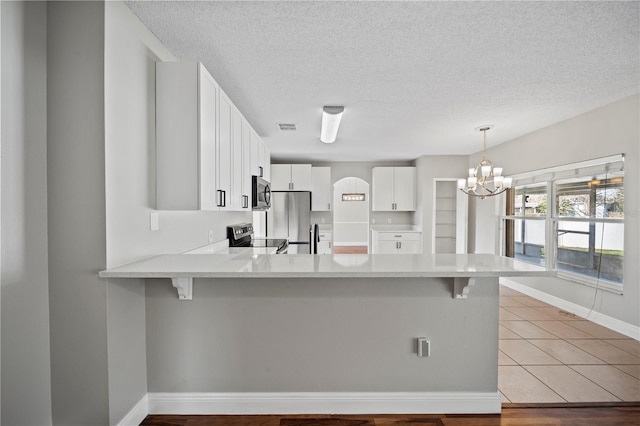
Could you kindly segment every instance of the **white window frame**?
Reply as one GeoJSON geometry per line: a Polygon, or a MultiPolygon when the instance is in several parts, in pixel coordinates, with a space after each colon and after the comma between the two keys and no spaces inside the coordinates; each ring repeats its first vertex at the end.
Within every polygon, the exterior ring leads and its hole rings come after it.
{"type": "Polygon", "coordinates": [[[610,164],[624,164],[624,154],[613,156],[536,171],[513,175],[514,183],[513,188],[546,182],[547,204],[547,209],[545,217],[507,216],[505,212],[506,204],[506,196],[501,196],[496,202],[496,206],[499,212],[499,224],[497,228],[498,236],[497,243],[501,255],[505,255],[505,224],[507,220],[521,219],[525,220],[545,220],[545,253],[549,251],[549,255],[545,257],[545,267],[549,270],[555,270],[558,277],[567,280],[592,287],[596,287],[617,294],[623,294],[625,277],[623,272],[623,279],[621,284],[614,283],[603,279],[599,279],[555,268],[558,254],[557,239],[558,223],[563,221],[574,222],[605,223],[620,223],[624,225],[626,219],[604,218],[575,218],[557,217],[555,212],[556,206],[555,182],[573,176],[589,175],[585,172],[580,173],[580,170],[588,170],[592,168],[608,168],[610,164]]]}

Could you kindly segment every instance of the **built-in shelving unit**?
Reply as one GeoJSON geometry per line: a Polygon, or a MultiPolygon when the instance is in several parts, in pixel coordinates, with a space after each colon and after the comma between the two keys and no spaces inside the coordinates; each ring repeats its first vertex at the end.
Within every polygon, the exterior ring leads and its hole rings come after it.
{"type": "Polygon", "coordinates": [[[434,183],[434,210],[433,249],[434,253],[466,253],[467,237],[467,211],[468,201],[466,195],[457,190],[457,184],[455,180],[440,180],[436,179],[434,183]]]}

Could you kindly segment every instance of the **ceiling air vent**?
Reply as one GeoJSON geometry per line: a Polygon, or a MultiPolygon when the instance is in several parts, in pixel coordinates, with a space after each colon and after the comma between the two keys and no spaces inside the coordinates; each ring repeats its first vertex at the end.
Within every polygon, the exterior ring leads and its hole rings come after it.
{"type": "Polygon", "coordinates": [[[296,131],[296,124],[284,123],[278,123],[278,125],[281,131],[296,131]]]}

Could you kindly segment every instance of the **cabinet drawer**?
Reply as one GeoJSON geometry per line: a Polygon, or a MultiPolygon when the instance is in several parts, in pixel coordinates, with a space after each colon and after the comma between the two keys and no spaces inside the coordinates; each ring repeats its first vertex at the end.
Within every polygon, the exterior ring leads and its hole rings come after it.
{"type": "Polygon", "coordinates": [[[420,239],[420,232],[379,232],[379,240],[385,240],[383,241],[393,240],[416,241],[420,239]]]}

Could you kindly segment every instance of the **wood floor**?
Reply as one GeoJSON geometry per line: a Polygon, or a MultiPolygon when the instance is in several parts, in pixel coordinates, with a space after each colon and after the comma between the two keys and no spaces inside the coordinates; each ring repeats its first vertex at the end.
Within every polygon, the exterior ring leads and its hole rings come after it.
{"type": "Polygon", "coordinates": [[[201,416],[149,415],[141,425],[150,426],[300,426],[389,426],[394,425],[413,426],[515,426],[552,425],[556,426],[629,425],[640,425],[640,405],[631,405],[614,407],[510,408],[503,408],[501,415],[302,415],[280,416],[201,416]]]}
{"type": "Polygon", "coordinates": [[[366,246],[334,246],[333,249],[333,254],[367,254],[368,252],[368,247],[366,246]]]}

